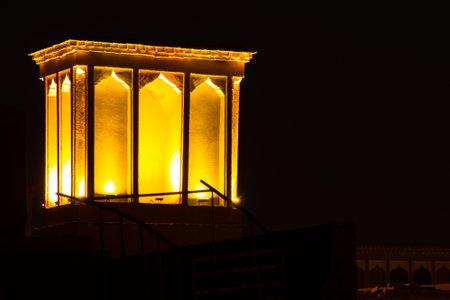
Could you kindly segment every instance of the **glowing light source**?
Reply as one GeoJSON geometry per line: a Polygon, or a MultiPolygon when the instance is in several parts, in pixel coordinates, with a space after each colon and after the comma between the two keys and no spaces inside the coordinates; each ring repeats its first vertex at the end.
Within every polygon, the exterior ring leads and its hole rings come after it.
{"type": "Polygon", "coordinates": [[[66,93],[70,92],[71,81],[70,80],[67,75],[66,75],[64,80],[62,84],[62,92],[66,93]]]}
{"type": "Polygon", "coordinates": [[[114,73],[114,69],[111,74],[112,79],[113,78],[120,83],[127,89],[130,89],[129,85],[119,78],[117,76],[115,72],[114,73]]]}
{"type": "Polygon", "coordinates": [[[161,73],[159,76],[159,78],[160,78],[175,90],[177,93],[181,93],[181,92],[176,85],[171,82],[161,73]]]}
{"type": "MultiPolygon", "coordinates": [[[[207,194],[206,192],[198,192],[200,193],[195,193],[195,196],[198,198],[204,198],[208,195],[207,194]]],[[[196,186],[195,190],[203,190],[205,189],[203,185],[200,184],[196,186]]]]}
{"type": "Polygon", "coordinates": [[[170,165],[170,179],[173,191],[179,191],[180,189],[180,180],[181,176],[180,171],[180,154],[181,153],[177,152],[173,155],[170,165]]]}
{"type": "Polygon", "coordinates": [[[56,194],[58,192],[57,179],[57,170],[56,166],[54,167],[49,169],[48,172],[49,172],[48,177],[48,198],[51,202],[52,203],[47,203],[47,206],[52,206],[56,205],[58,198],[56,194]]]}
{"type": "Polygon", "coordinates": [[[76,73],[77,74],[81,75],[79,74],[85,74],[85,72],[82,68],[78,67],[77,66],[76,73]]]}
{"type": "Polygon", "coordinates": [[[78,192],[77,196],[80,197],[85,197],[85,180],[86,179],[82,178],[79,183],[78,186],[78,192]]]}
{"type": "Polygon", "coordinates": [[[110,180],[109,180],[104,184],[103,188],[105,193],[108,194],[114,194],[115,190],[115,186],[114,183],[110,180]]]}
{"type": "Polygon", "coordinates": [[[48,96],[51,97],[56,97],[57,93],[57,86],[53,78],[51,81],[51,83],[49,87],[48,96]]]}

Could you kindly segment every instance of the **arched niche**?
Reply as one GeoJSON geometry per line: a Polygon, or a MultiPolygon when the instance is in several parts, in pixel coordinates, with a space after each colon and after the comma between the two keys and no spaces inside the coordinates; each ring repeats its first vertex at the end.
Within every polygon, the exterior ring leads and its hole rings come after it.
{"type": "MultiPolygon", "coordinates": [[[[192,84],[194,88],[191,92],[190,98],[189,137],[189,157],[188,190],[195,190],[204,189],[200,182],[201,178],[224,194],[225,188],[225,167],[226,111],[226,78],[217,77],[213,81],[210,77],[197,75],[192,77],[192,84]]],[[[210,205],[210,194],[198,193],[190,195],[189,205],[210,205]]],[[[217,198],[215,205],[223,205],[223,200],[217,198]]]]}
{"type": "Polygon", "coordinates": [[[436,283],[450,283],[450,270],[445,267],[447,266],[441,266],[436,272],[436,283]]]}
{"type": "Polygon", "coordinates": [[[413,275],[413,281],[414,283],[423,284],[430,284],[431,282],[431,272],[425,268],[424,267],[422,264],[419,269],[414,270],[413,275]]]}
{"type": "MultiPolygon", "coordinates": [[[[167,74],[160,73],[156,75],[152,72],[141,71],[139,76],[149,80],[139,90],[139,131],[138,151],[139,155],[138,162],[139,194],[174,192],[181,190],[181,160],[182,138],[182,117],[183,101],[182,86],[179,87],[171,81],[178,81],[173,79],[170,81],[167,74]]],[[[179,195],[166,196],[144,197],[140,199],[141,202],[154,203],[174,204],[179,203],[180,199],[179,195]]],[[[182,75],[178,76],[178,80],[182,75]]]]}
{"type": "Polygon", "coordinates": [[[118,195],[131,193],[131,142],[132,136],[131,127],[131,77],[132,71],[123,69],[115,69],[100,67],[95,67],[94,72],[94,182],[94,193],[97,195],[118,195]]]}
{"type": "MultiPolygon", "coordinates": [[[[71,136],[72,128],[72,117],[71,94],[71,86],[70,71],[59,72],[59,120],[58,118],[59,126],[59,181],[59,192],[71,196],[72,194],[72,134],[71,136]]],[[[68,199],[64,197],[59,197],[60,205],[68,204],[69,203],[68,199]]]]}
{"type": "Polygon", "coordinates": [[[406,284],[408,281],[408,272],[399,265],[398,266],[390,271],[390,279],[391,283],[404,284],[406,284]]]}
{"type": "Polygon", "coordinates": [[[57,85],[55,81],[56,76],[48,76],[46,79],[46,194],[45,205],[47,208],[56,206],[57,204],[58,198],[56,194],[58,191],[58,147],[57,140],[58,130],[57,117],[58,113],[57,94],[57,85]]]}
{"type": "Polygon", "coordinates": [[[368,283],[370,287],[377,286],[384,286],[385,284],[385,271],[377,265],[375,267],[371,269],[368,273],[368,283]]]}

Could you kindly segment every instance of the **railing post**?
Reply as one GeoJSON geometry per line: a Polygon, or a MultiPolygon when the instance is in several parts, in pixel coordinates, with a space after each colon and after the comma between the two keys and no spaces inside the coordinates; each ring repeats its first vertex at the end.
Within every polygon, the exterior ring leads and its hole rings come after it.
{"type": "Polygon", "coordinates": [[[162,260],[162,256],[160,243],[160,239],[157,237],[156,236],[157,256],[158,273],[159,279],[159,285],[160,295],[160,299],[164,299],[164,286],[163,277],[162,260]]]}
{"type": "Polygon", "coordinates": [[[124,284],[123,282],[124,290],[123,288],[124,295],[124,299],[128,299],[128,280],[126,263],[125,252],[124,232],[123,223],[123,219],[121,215],[119,215],[119,219],[120,239],[120,246],[121,252],[122,268],[123,278],[124,284]]]}
{"type": "Polygon", "coordinates": [[[108,275],[107,269],[105,253],[104,240],[103,216],[102,209],[101,207],[98,208],[99,216],[99,230],[100,250],[100,256],[102,268],[103,280],[103,291],[104,299],[107,299],[108,290],[107,287],[107,273],[108,275]]]}
{"type": "Polygon", "coordinates": [[[145,290],[146,298],[149,298],[150,296],[149,283],[149,279],[147,267],[147,262],[145,252],[144,243],[143,228],[141,223],[138,223],[139,232],[140,248],[141,256],[142,270],[143,274],[142,274],[145,284],[144,288],[145,290]]]}
{"type": "Polygon", "coordinates": [[[260,272],[258,268],[258,262],[256,254],[256,241],[254,233],[253,222],[253,220],[249,217],[248,216],[248,220],[250,235],[251,242],[253,261],[253,266],[257,269],[255,273],[257,285],[258,287],[258,299],[262,299],[262,292],[260,284],[261,280],[260,279],[260,272]]]}
{"type": "Polygon", "coordinates": [[[211,191],[211,222],[212,238],[212,242],[215,248],[216,237],[215,236],[215,215],[214,198],[214,193],[215,192],[211,191]]]}

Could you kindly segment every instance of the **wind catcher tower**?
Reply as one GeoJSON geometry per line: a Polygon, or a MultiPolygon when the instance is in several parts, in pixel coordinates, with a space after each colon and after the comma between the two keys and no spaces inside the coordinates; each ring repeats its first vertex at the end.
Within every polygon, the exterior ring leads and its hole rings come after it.
{"type": "MultiPolygon", "coordinates": [[[[70,40],[29,54],[40,67],[40,76],[45,86],[45,196],[42,214],[42,224],[37,230],[44,235],[87,235],[95,239],[98,234],[98,210],[83,200],[99,203],[126,213],[152,226],[179,246],[211,241],[211,226],[215,226],[214,233],[217,240],[239,237],[242,229],[241,215],[219,196],[209,191],[200,183],[201,179],[232,200],[237,202],[239,91],[245,65],[255,53],[217,50],[207,50],[74,40],[70,40]],[[211,225],[211,206],[214,212],[215,224],[211,225]]],[[[117,235],[118,220],[112,216],[104,215],[105,237],[117,235]]],[[[117,244],[107,242],[106,246],[112,254],[117,244]]],[[[121,222],[120,226],[131,227],[121,222]]]]}

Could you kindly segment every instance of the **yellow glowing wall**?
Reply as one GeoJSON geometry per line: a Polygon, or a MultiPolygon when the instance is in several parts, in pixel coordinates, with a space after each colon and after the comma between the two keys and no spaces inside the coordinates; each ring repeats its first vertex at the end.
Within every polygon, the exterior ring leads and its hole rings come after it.
{"type": "Polygon", "coordinates": [[[57,107],[57,91],[56,76],[48,76],[46,79],[46,188],[45,207],[51,207],[56,206],[58,198],[56,194],[58,191],[58,146],[57,141],[58,137],[57,124],[57,116],[58,112],[57,107]]]}
{"type": "Polygon", "coordinates": [[[132,97],[132,70],[115,68],[94,67],[94,110],[94,193],[97,195],[118,194],[131,194],[132,162],[132,97]]]}
{"type": "Polygon", "coordinates": [[[77,197],[86,197],[87,179],[86,173],[87,169],[86,153],[87,145],[86,141],[87,137],[87,119],[86,86],[86,74],[87,70],[85,66],[77,66],[73,68],[75,90],[74,91],[73,104],[74,115],[73,150],[73,165],[74,195],[77,197]]]}
{"type": "MultiPolygon", "coordinates": [[[[182,75],[146,71],[140,70],[139,110],[138,173],[139,182],[138,184],[139,194],[158,193],[181,191],[181,153],[182,131],[182,104],[183,98],[182,75]]],[[[141,197],[139,202],[173,204],[180,203],[180,195],[148,197],[141,197]]]]}
{"type": "MultiPolygon", "coordinates": [[[[198,75],[191,75],[191,82],[189,136],[189,156],[188,185],[188,190],[195,190],[204,189],[200,182],[201,178],[224,194],[225,190],[225,167],[226,111],[226,77],[198,75]]],[[[189,202],[190,205],[210,205],[210,194],[197,193],[190,197],[189,202]]],[[[223,201],[217,198],[216,205],[223,205],[223,201]]]]}
{"type": "MultiPolygon", "coordinates": [[[[71,87],[70,70],[66,71],[60,72],[58,77],[59,79],[59,121],[59,166],[58,170],[59,176],[59,192],[71,196],[72,188],[72,182],[71,178],[72,174],[71,169],[71,128],[72,124],[71,111],[71,87]]],[[[65,197],[59,197],[59,204],[61,205],[68,204],[70,200],[65,197]]]]}
{"type": "Polygon", "coordinates": [[[231,179],[232,183],[231,198],[235,203],[239,201],[237,194],[237,180],[238,158],[238,140],[239,118],[239,106],[240,84],[242,78],[238,77],[233,77],[232,98],[232,109],[231,140],[231,179]]]}

